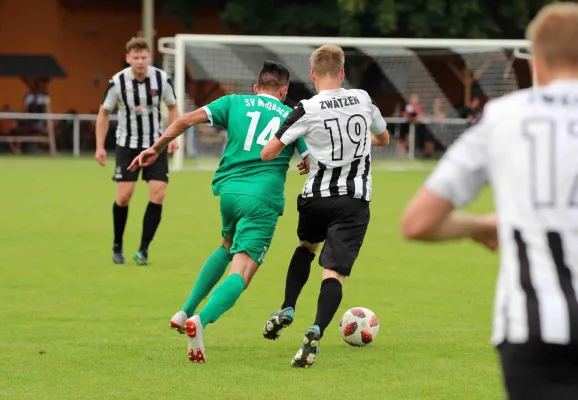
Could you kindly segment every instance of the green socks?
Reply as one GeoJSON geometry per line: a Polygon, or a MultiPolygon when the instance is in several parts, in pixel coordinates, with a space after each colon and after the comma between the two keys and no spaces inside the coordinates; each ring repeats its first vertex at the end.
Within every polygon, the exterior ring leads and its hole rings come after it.
{"type": "Polygon", "coordinates": [[[236,273],[228,276],[213,292],[208,302],[202,310],[198,314],[204,329],[208,324],[214,322],[223,314],[232,307],[241,295],[245,288],[245,282],[242,276],[236,273]]]}
{"type": "Polygon", "coordinates": [[[225,248],[220,247],[209,256],[202,268],[191,292],[182,309],[186,313],[188,317],[192,317],[195,313],[196,309],[203,299],[206,298],[212,289],[218,282],[226,271],[228,265],[231,261],[232,257],[225,248]]]}

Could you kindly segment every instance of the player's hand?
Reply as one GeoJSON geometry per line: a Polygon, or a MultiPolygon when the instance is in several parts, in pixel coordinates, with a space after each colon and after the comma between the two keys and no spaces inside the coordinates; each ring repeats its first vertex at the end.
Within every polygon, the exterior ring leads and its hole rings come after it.
{"type": "Polygon", "coordinates": [[[95,154],[95,158],[98,163],[102,166],[106,166],[106,161],[107,153],[105,149],[103,148],[97,148],[95,154]]]}
{"type": "Polygon", "coordinates": [[[148,148],[140,153],[131,163],[128,168],[129,171],[135,171],[139,168],[146,167],[152,165],[157,159],[159,154],[152,148],[148,148]]]}
{"type": "Polygon", "coordinates": [[[176,139],[172,141],[168,144],[168,153],[172,153],[176,152],[179,148],[179,145],[177,140],[176,139]]]}
{"type": "Polygon", "coordinates": [[[499,246],[497,228],[497,217],[495,213],[494,213],[481,217],[479,226],[476,233],[472,237],[472,239],[481,244],[487,248],[492,251],[496,251],[499,246]]]}
{"type": "Polygon", "coordinates": [[[304,175],[309,173],[310,167],[310,160],[309,156],[306,156],[304,159],[297,164],[297,167],[300,172],[300,175],[304,175]]]}

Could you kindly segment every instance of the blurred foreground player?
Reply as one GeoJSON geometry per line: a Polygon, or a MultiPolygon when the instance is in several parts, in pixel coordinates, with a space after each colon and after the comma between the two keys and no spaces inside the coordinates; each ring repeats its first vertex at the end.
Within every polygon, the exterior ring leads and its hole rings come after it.
{"type": "MultiPolygon", "coordinates": [[[[178,118],[178,113],[175,94],[172,82],[167,73],[157,68],[149,66],[151,57],[146,39],[133,38],[126,45],[126,61],[130,66],[116,74],[109,82],[98,116],[96,127],[96,150],[95,157],[100,165],[106,166],[106,151],[104,145],[108,130],[110,113],[118,105],[118,126],[116,132],[116,166],[113,180],[117,181],[117,192],[113,210],[114,233],[113,252],[113,263],[122,264],[126,261],[123,250],[123,237],[128,214],[128,208],[140,170],[128,171],[127,168],[133,159],[143,150],[151,146],[160,136],[163,130],[161,112],[161,101],[165,102],[169,111],[169,124],[178,118]]],[[[162,206],[169,177],[168,156],[165,151],[155,163],[142,169],[142,179],[149,183],[149,202],[144,216],[141,243],[133,258],[137,264],[148,265],[148,249],[161,220],[162,206]]],[[[175,140],[169,145],[168,152],[174,152],[179,147],[175,140]]]]}
{"type": "Polygon", "coordinates": [[[220,207],[222,222],[222,244],[208,258],[202,268],[191,292],[182,309],[174,315],[170,322],[170,326],[189,336],[188,356],[192,362],[203,363],[207,360],[202,336],[204,328],[230,309],[248,286],[258,268],[263,262],[271,243],[279,216],[284,213],[284,187],[289,163],[296,148],[305,160],[298,164],[303,173],[308,173],[307,149],[303,140],[286,148],[275,162],[262,162],[260,155],[262,148],[275,133],[292,110],[282,103],[286,95],[289,83],[289,72],[282,64],[268,61],[263,66],[254,89],[255,95],[230,95],[222,97],[202,108],[185,115],[172,124],[153,147],[143,152],[131,165],[130,170],[150,165],[170,142],[191,126],[208,121],[213,125],[220,125],[228,130],[227,144],[212,184],[214,194],[220,197],[220,207]],[[200,303],[210,292],[224,274],[231,260],[231,266],[228,277],[213,291],[205,307],[197,313],[196,309],[200,303]]]}
{"type": "Polygon", "coordinates": [[[425,241],[440,241],[471,238],[492,249],[500,248],[500,267],[495,300],[492,343],[498,348],[505,384],[510,400],[578,400],[578,303],[576,293],[578,283],[578,3],[559,3],[544,7],[527,28],[527,37],[531,42],[538,87],[515,92],[488,103],[479,122],[456,141],[406,209],[402,223],[404,237],[425,241]],[[496,215],[477,216],[458,212],[453,209],[470,203],[487,182],[493,187],[496,215]]]}
{"type": "Polygon", "coordinates": [[[267,339],[276,339],[283,328],[292,323],[295,306],[301,291],[308,279],[311,265],[320,244],[325,241],[318,263],[323,267],[323,276],[314,324],[305,332],[303,344],[291,361],[292,367],[309,367],[314,363],[320,340],[340,305],[344,280],[351,272],[362,245],[370,219],[369,205],[372,187],[371,166],[371,146],[385,146],[389,144],[389,135],[380,111],[368,94],[362,90],[342,88],[345,58],[343,50],[339,46],[326,45],[317,49],[310,57],[311,76],[318,94],[299,103],[273,138],[262,151],[262,160],[275,160],[277,156],[296,140],[304,138],[310,151],[311,170],[297,203],[299,218],[297,231],[299,243],[290,262],[286,278],[285,297],[281,310],[272,314],[264,327],[263,334],[267,339]]]}

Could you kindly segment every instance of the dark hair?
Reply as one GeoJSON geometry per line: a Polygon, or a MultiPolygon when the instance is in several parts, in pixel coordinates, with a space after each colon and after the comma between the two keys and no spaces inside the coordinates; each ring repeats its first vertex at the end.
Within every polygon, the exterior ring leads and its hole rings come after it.
{"type": "Polygon", "coordinates": [[[288,85],[290,77],[290,73],[286,67],[282,64],[278,62],[274,61],[266,60],[259,74],[257,84],[259,88],[266,88],[276,90],[284,86],[288,85]]]}

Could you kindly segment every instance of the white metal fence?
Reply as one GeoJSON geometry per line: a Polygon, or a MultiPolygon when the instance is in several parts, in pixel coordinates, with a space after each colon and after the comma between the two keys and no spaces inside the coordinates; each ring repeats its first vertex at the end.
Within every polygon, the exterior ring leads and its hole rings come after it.
{"type": "MultiPolygon", "coordinates": [[[[33,113],[0,112],[0,120],[15,120],[20,123],[26,121],[30,122],[39,121],[52,121],[55,125],[54,129],[56,136],[61,135],[66,135],[71,134],[72,138],[72,154],[76,157],[80,156],[81,152],[81,122],[95,122],[97,118],[97,114],[55,114],[33,113]],[[70,122],[72,126],[71,132],[62,132],[63,122],[70,122]]],[[[18,129],[9,136],[0,136],[2,142],[8,142],[12,141],[19,142],[35,142],[25,138],[30,137],[25,133],[27,126],[19,126],[18,129]]],[[[115,123],[118,119],[116,115],[110,115],[110,121],[115,123]]],[[[48,129],[44,128],[38,129],[44,132],[45,135],[49,136],[48,129]]],[[[57,151],[65,150],[69,149],[58,149],[57,145],[57,151]]]]}
{"type": "MultiPolygon", "coordinates": [[[[75,158],[85,153],[94,151],[95,135],[95,126],[90,124],[96,122],[97,114],[47,114],[0,112],[0,120],[14,120],[18,122],[19,129],[9,135],[0,135],[0,142],[35,142],[33,138],[27,138],[26,133],[19,133],[25,131],[26,127],[39,121],[53,121],[57,153],[62,154],[71,153],[75,158]],[[89,126],[83,126],[83,123],[89,123],[89,126]],[[87,147],[85,151],[82,146],[87,147]]],[[[387,148],[376,148],[371,151],[373,155],[379,157],[393,157],[396,153],[396,141],[400,134],[406,134],[409,142],[407,158],[414,159],[419,154],[420,140],[420,128],[400,117],[387,117],[388,129],[393,136],[392,144],[387,148]]],[[[428,119],[422,119],[423,125],[434,138],[437,143],[444,147],[448,146],[466,129],[469,124],[468,120],[462,119],[446,119],[439,121],[428,119]]],[[[109,136],[114,134],[118,117],[114,114],[110,116],[109,136]]],[[[114,137],[109,137],[108,141],[114,146],[114,137]]],[[[48,138],[48,130],[44,129],[45,134],[48,138]]],[[[196,154],[203,156],[202,152],[196,154]]]]}

